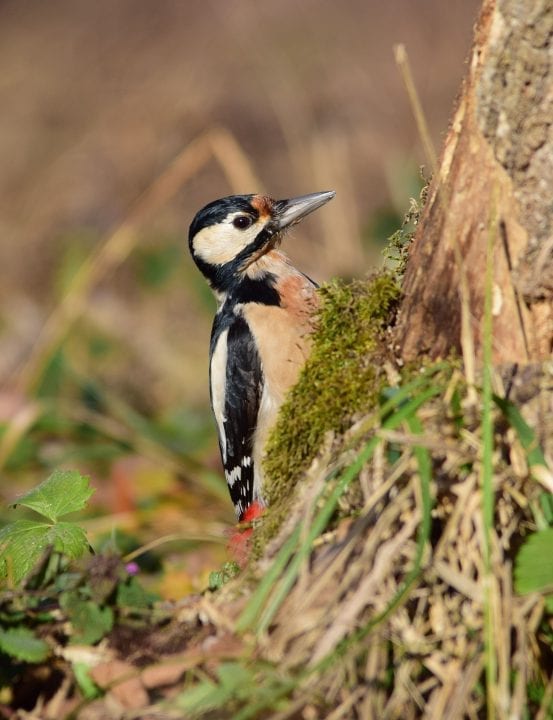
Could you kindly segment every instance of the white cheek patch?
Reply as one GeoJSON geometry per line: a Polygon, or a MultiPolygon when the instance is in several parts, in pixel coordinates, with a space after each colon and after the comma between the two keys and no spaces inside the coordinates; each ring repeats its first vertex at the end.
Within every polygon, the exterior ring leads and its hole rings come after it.
{"type": "Polygon", "coordinates": [[[244,213],[238,212],[229,214],[222,222],[202,229],[193,239],[193,248],[195,255],[205,262],[211,265],[222,265],[234,259],[242,250],[253,242],[261,229],[260,224],[255,223],[244,231],[234,227],[232,219],[244,213]]]}

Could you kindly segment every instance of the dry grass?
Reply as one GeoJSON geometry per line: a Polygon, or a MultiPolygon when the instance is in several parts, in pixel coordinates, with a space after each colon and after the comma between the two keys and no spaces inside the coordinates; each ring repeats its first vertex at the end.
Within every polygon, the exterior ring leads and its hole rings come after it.
{"type": "MultiPolygon", "coordinates": [[[[466,380],[455,370],[442,396],[425,404],[419,414],[425,433],[414,435],[407,430],[383,433],[382,453],[375,453],[360,475],[363,502],[316,541],[267,631],[256,636],[256,659],[270,661],[284,674],[297,678],[289,709],[273,717],[293,718],[302,707],[310,718],[480,718],[485,711],[492,691],[496,718],[520,718],[532,707],[537,716],[548,717],[549,697],[547,692],[540,707],[528,699],[528,686],[535,681],[551,686],[549,649],[540,642],[539,630],[543,615],[543,601],[539,595],[517,596],[512,589],[513,553],[536,523],[532,510],[542,489],[531,477],[524,450],[497,410],[494,414],[493,488],[495,499],[494,526],[490,534],[491,564],[488,576],[485,559],[481,477],[482,433],[479,415],[470,405],[465,409],[461,428],[449,401],[459,391],[466,401],[466,380]],[[423,514],[417,447],[429,453],[432,463],[432,530],[419,577],[408,594],[401,594],[417,554],[417,533],[423,514]],[[485,689],[485,592],[491,600],[497,673],[494,688],[485,689]],[[385,459],[391,446],[401,449],[400,457],[391,464],[385,459]]],[[[344,455],[327,449],[301,481],[290,518],[253,571],[261,578],[271,571],[275,558],[297,527],[309,528],[329,477],[329,471],[351,463],[351,450],[344,455]]],[[[553,404],[551,368],[533,368],[541,391],[523,404],[526,421],[542,429],[551,450],[553,404]],[[549,408],[544,420],[543,403],[549,408]]],[[[227,617],[229,594],[237,590],[232,585],[212,602],[227,617]]],[[[528,373],[511,397],[524,396],[528,373]]]]}

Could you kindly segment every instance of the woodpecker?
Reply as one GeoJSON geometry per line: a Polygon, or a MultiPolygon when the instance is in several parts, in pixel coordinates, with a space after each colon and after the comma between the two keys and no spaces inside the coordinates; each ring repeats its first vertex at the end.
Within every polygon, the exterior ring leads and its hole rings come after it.
{"type": "Polygon", "coordinates": [[[239,522],[252,518],[252,508],[265,506],[262,460],[264,446],[287,391],[296,381],[309,353],[314,310],[318,307],[317,284],[294,267],[288,257],[278,250],[284,231],[334,197],[334,191],[325,191],[279,201],[260,194],[230,196],[212,202],[198,212],[190,226],[189,245],[192,258],[212,289],[218,305],[211,333],[209,360],[210,399],[217,426],[220,451],[230,494],[239,522]]]}

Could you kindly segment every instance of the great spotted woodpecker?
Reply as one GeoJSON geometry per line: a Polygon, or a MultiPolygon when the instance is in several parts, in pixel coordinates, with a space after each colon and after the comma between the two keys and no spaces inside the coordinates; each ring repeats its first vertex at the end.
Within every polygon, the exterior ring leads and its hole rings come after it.
{"type": "Polygon", "coordinates": [[[333,190],[285,200],[277,200],[258,194],[225,197],[208,204],[195,217],[189,230],[189,246],[194,261],[209,283],[218,304],[211,335],[209,372],[211,404],[217,425],[221,454],[231,498],[239,521],[251,519],[251,507],[265,506],[262,461],[265,443],[287,391],[296,381],[309,353],[314,311],[318,304],[317,285],[293,266],[287,256],[277,249],[285,230],[334,197],[333,190]]]}

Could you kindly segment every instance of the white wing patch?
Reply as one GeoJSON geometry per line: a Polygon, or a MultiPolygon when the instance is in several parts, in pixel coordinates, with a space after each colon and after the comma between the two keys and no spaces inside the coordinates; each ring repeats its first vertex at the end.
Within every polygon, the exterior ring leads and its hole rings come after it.
{"type": "Polygon", "coordinates": [[[242,470],[240,466],[236,466],[230,471],[226,470],[225,473],[226,480],[230,488],[232,488],[235,482],[241,479],[242,470]]]}
{"type": "Polygon", "coordinates": [[[228,329],[221,333],[217,341],[216,346],[211,358],[210,374],[212,407],[218,429],[222,454],[223,458],[223,463],[226,463],[227,456],[226,443],[226,439],[224,430],[225,414],[224,416],[226,381],[227,353],[227,343],[228,329]]]}

